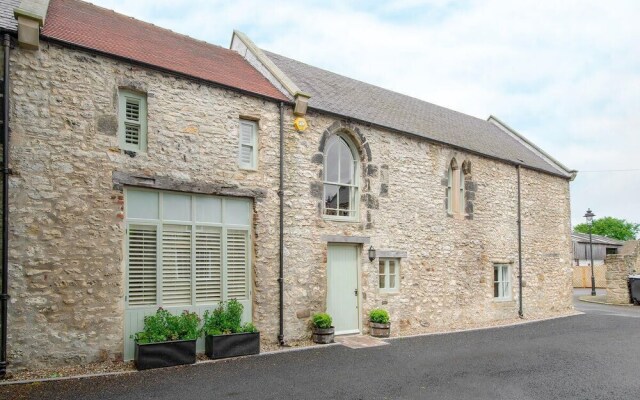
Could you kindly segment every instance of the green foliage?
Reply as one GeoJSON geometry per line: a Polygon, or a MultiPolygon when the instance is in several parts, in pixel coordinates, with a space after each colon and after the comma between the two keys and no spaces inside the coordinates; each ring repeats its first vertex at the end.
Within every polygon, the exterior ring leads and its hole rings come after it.
{"type": "MultiPolygon", "coordinates": [[[[612,217],[602,217],[604,218],[594,219],[592,224],[592,233],[596,235],[600,235],[619,240],[634,240],[640,229],[640,224],[629,222],[625,220],[612,217]]],[[[575,226],[573,231],[589,234],[589,226],[586,222],[575,226]]]]}
{"type": "Polygon", "coordinates": [[[246,324],[242,325],[241,330],[242,333],[254,333],[258,332],[258,329],[251,323],[244,323],[246,324]]]}
{"type": "Polygon", "coordinates": [[[204,315],[204,322],[202,330],[205,335],[215,335],[250,332],[256,332],[258,331],[253,324],[248,323],[241,326],[241,321],[243,310],[243,305],[233,298],[225,303],[220,303],[218,307],[211,312],[207,310],[204,315]]]}
{"type": "Polygon", "coordinates": [[[370,312],[369,317],[370,321],[374,323],[386,324],[389,323],[390,319],[389,315],[387,311],[383,309],[374,309],[370,312]]]}
{"type": "Polygon", "coordinates": [[[314,327],[321,329],[326,329],[331,327],[332,325],[332,319],[330,315],[326,313],[317,313],[312,316],[312,323],[314,327]]]}
{"type": "Polygon", "coordinates": [[[144,330],[135,334],[135,339],[138,343],[143,344],[182,340],[192,340],[197,339],[200,334],[199,326],[200,320],[199,316],[194,312],[183,311],[180,315],[175,315],[160,307],[154,315],[149,315],[144,318],[144,330]]]}

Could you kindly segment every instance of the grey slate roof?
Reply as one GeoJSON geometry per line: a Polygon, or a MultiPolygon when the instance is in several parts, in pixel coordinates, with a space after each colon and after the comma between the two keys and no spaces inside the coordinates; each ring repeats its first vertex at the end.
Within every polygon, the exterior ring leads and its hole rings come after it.
{"type": "MultiPolygon", "coordinates": [[[[614,246],[621,246],[626,242],[618,240],[599,235],[592,234],[592,239],[594,244],[602,244],[614,246]]],[[[582,233],[576,232],[572,232],[572,241],[582,243],[589,243],[589,234],[582,233]]]]}
{"type": "Polygon", "coordinates": [[[20,3],[20,0],[0,0],[0,30],[13,32],[17,32],[17,21],[14,16],[14,9],[18,7],[20,3]]]}
{"type": "Polygon", "coordinates": [[[270,52],[262,50],[304,93],[310,94],[309,107],[423,137],[492,157],[514,162],[536,169],[567,177],[568,173],[549,162],[489,121],[483,120],[411,97],[343,76],[270,52]]]}

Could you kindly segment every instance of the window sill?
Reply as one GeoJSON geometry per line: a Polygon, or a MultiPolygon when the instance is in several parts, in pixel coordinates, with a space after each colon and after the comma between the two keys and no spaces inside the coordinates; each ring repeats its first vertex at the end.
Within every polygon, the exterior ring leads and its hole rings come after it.
{"type": "Polygon", "coordinates": [[[390,290],[378,289],[378,293],[379,295],[390,296],[395,296],[400,295],[400,290],[396,290],[392,291],[390,290]]]}
{"type": "Polygon", "coordinates": [[[493,301],[494,302],[492,303],[497,304],[507,305],[511,303],[515,303],[515,300],[512,298],[495,298],[494,296],[493,301]]]}
{"type": "Polygon", "coordinates": [[[359,222],[359,218],[349,217],[342,217],[336,216],[322,215],[323,220],[329,221],[342,222],[346,222],[357,223],[359,222]]]}

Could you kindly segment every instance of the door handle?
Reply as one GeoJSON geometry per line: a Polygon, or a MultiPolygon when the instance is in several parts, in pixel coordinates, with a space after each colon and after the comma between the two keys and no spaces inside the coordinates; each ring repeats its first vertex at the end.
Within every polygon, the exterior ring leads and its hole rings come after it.
{"type": "Polygon", "coordinates": [[[357,296],[358,295],[358,291],[357,287],[354,291],[354,295],[357,296]]]}

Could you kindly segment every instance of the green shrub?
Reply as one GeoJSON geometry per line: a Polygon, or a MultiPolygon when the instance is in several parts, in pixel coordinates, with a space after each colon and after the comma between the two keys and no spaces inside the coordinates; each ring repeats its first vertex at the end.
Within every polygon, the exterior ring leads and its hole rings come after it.
{"type": "Polygon", "coordinates": [[[211,312],[205,310],[204,318],[204,322],[202,330],[205,335],[215,335],[250,332],[256,332],[258,331],[253,324],[248,323],[244,325],[241,324],[243,309],[243,305],[233,298],[225,303],[221,302],[218,307],[211,312]]]}
{"type": "Polygon", "coordinates": [[[244,323],[246,324],[242,325],[241,330],[242,333],[254,333],[258,332],[257,328],[251,323],[244,323]]]}
{"type": "Polygon", "coordinates": [[[369,315],[370,322],[377,323],[385,324],[389,323],[390,319],[389,315],[387,311],[382,309],[372,309],[369,315]]]}
{"type": "Polygon", "coordinates": [[[180,315],[174,315],[160,307],[154,315],[149,315],[144,318],[144,330],[135,334],[135,340],[140,344],[158,343],[159,342],[197,339],[200,334],[199,326],[200,322],[199,316],[194,312],[183,311],[180,315]]]}
{"type": "Polygon", "coordinates": [[[332,319],[330,315],[326,313],[317,313],[312,316],[312,323],[314,327],[321,329],[326,329],[331,327],[332,325],[332,319]]]}

